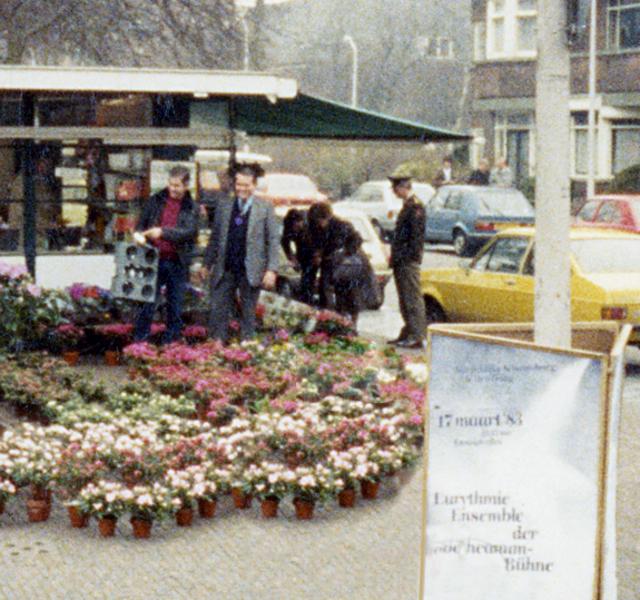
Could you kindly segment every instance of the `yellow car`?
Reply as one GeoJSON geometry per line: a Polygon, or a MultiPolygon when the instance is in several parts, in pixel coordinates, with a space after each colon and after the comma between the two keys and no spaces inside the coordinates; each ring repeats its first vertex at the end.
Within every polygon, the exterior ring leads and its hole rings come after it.
{"type": "MultiPolygon", "coordinates": [[[[532,322],[534,317],[534,228],[525,227],[502,231],[483,247],[467,267],[428,269],[421,272],[421,287],[425,301],[428,322],[452,321],[461,322],[532,322]]],[[[575,228],[570,233],[571,263],[571,295],[572,321],[616,320],[634,325],[631,341],[640,344],[640,236],[611,230],[575,228]]]]}

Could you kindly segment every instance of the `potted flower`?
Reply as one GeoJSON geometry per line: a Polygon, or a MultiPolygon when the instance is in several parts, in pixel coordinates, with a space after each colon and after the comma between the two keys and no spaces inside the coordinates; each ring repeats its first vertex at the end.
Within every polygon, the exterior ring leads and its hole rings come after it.
{"type": "Polygon", "coordinates": [[[78,348],[80,343],[84,336],[84,330],[72,323],[64,323],[56,327],[52,334],[52,343],[57,350],[62,353],[63,358],[71,367],[78,363],[79,356],[78,348]]]}
{"type": "Polygon", "coordinates": [[[158,482],[151,485],[146,485],[136,486],[131,490],[131,496],[124,502],[126,510],[130,513],[130,521],[133,529],[134,537],[141,539],[150,537],[151,529],[153,522],[174,514],[175,510],[170,491],[167,487],[158,482]]]}
{"type": "Polygon", "coordinates": [[[119,355],[122,350],[131,340],[133,332],[133,325],[128,323],[116,323],[96,326],[95,331],[102,339],[103,346],[105,351],[105,361],[108,364],[119,364],[119,355]]]}
{"type": "Polygon", "coordinates": [[[82,449],[78,442],[72,442],[59,456],[53,480],[54,490],[65,502],[72,527],[78,528],[87,527],[90,514],[82,512],[74,502],[81,490],[92,481],[104,473],[106,469],[105,463],[97,458],[94,453],[88,453],[82,449]]]}
{"type": "Polygon", "coordinates": [[[90,483],[83,488],[75,499],[68,502],[67,506],[75,506],[79,512],[97,518],[100,534],[104,537],[113,537],[118,518],[127,511],[128,504],[134,496],[133,492],[119,482],[100,480],[94,483],[90,483]]]}
{"type": "Polygon", "coordinates": [[[215,512],[215,505],[211,508],[209,503],[217,501],[217,487],[214,481],[206,480],[206,467],[199,465],[192,465],[180,470],[168,469],[165,478],[165,484],[169,492],[172,503],[176,511],[176,522],[178,526],[191,526],[193,518],[193,508],[194,502],[198,502],[201,513],[210,518],[215,512]]]}
{"type": "Polygon", "coordinates": [[[7,500],[11,497],[15,495],[17,490],[15,485],[11,481],[0,476],[0,515],[4,512],[5,505],[7,500]]]}
{"type": "Polygon", "coordinates": [[[208,333],[206,327],[199,325],[189,325],[182,330],[182,335],[188,344],[195,344],[203,342],[207,339],[208,333]]]}
{"type": "Polygon", "coordinates": [[[261,511],[264,518],[276,518],[279,504],[289,491],[289,486],[295,479],[295,474],[293,470],[289,469],[277,462],[263,461],[259,466],[252,465],[255,469],[253,481],[253,485],[254,495],[261,501],[261,511]]]}
{"type": "Polygon", "coordinates": [[[313,467],[298,467],[294,473],[295,476],[289,484],[289,491],[293,496],[293,503],[295,508],[296,516],[299,520],[312,520],[315,504],[334,496],[335,488],[332,479],[331,471],[325,466],[319,463],[313,467]]]}

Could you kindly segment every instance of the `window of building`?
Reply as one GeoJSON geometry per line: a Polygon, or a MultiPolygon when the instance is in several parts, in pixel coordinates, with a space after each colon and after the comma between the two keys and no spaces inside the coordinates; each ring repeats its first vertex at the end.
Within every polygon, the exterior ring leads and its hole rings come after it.
{"type": "Polygon", "coordinates": [[[612,144],[613,158],[612,169],[614,174],[634,165],[640,164],[640,121],[627,121],[623,122],[614,122],[612,129],[612,144]]]}
{"type": "Polygon", "coordinates": [[[486,23],[483,21],[473,23],[473,33],[474,37],[473,50],[473,57],[474,61],[482,61],[486,59],[486,23]]]}
{"type": "Polygon", "coordinates": [[[418,38],[416,45],[421,57],[429,57],[443,59],[450,59],[454,58],[454,49],[453,42],[449,37],[437,36],[430,37],[425,36],[418,38]]]}
{"type": "MultiPolygon", "coordinates": [[[[581,111],[572,114],[572,173],[576,176],[584,176],[588,175],[588,161],[589,157],[588,136],[588,113],[585,111],[581,111]]],[[[596,113],[596,130],[594,150],[595,171],[595,175],[598,176],[598,116],[596,113]]]]}
{"type": "Polygon", "coordinates": [[[490,0],[487,9],[487,23],[486,27],[488,40],[487,49],[488,58],[519,58],[534,57],[536,50],[536,21],[537,13],[535,0],[490,0]]]}
{"type": "Polygon", "coordinates": [[[627,49],[640,48],[640,3],[636,0],[608,0],[608,8],[607,15],[608,23],[607,27],[608,35],[608,46],[612,49],[627,49]]]}

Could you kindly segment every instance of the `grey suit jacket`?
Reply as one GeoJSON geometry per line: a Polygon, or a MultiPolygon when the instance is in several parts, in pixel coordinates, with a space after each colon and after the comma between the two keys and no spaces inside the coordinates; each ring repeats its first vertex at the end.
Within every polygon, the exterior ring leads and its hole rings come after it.
{"type": "MultiPolygon", "coordinates": [[[[270,203],[254,197],[248,222],[246,255],[245,264],[247,278],[251,286],[260,287],[264,274],[268,270],[277,271],[279,264],[279,236],[278,227],[273,207],[270,203]]],[[[215,288],[224,273],[227,244],[227,238],[231,214],[235,198],[221,200],[217,206],[211,229],[211,235],[204,257],[204,264],[211,272],[211,283],[215,288]]]]}

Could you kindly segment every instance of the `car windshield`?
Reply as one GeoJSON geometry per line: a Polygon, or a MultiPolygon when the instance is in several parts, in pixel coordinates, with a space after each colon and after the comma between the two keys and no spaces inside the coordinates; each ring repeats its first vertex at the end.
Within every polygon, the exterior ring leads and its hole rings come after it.
{"type": "Polygon", "coordinates": [[[534,216],[534,211],[530,204],[526,198],[520,191],[514,189],[512,190],[485,190],[474,192],[474,196],[478,198],[479,213],[485,215],[512,217],[534,216]]]}
{"type": "Polygon", "coordinates": [[[304,196],[306,195],[315,196],[317,192],[317,188],[311,179],[303,175],[281,175],[273,174],[267,176],[258,183],[258,189],[264,189],[269,195],[286,196],[304,196]]]}
{"type": "Polygon", "coordinates": [[[629,238],[621,239],[595,239],[573,240],[571,244],[571,250],[581,269],[587,273],[625,273],[638,272],[640,268],[640,236],[636,239],[629,238]]]}

